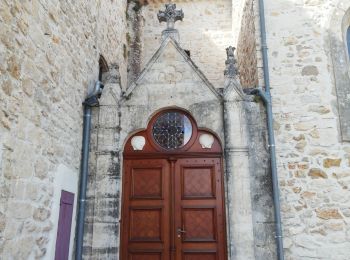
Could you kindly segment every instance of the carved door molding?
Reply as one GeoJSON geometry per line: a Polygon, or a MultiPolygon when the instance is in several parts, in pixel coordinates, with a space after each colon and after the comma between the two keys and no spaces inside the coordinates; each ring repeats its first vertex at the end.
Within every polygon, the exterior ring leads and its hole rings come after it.
{"type": "MultiPolygon", "coordinates": [[[[186,115],[185,119],[179,119],[177,123],[171,119],[169,124],[173,127],[165,135],[176,133],[169,142],[162,137],[158,141],[154,139],[153,131],[156,120],[166,113],[173,110],[166,110],[157,115],[151,120],[147,129],[139,132],[130,137],[125,146],[124,158],[121,233],[121,260],[165,260],[169,259],[178,260],[182,259],[191,260],[203,259],[218,260],[226,260],[226,237],[222,153],[220,142],[214,134],[206,130],[198,129],[196,123],[190,115],[181,111],[186,115]],[[200,143],[201,135],[208,135],[213,137],[213,142],[209,148],[200,143]],[[134,137],[144,138],[144,145],[139,145],[135,148],[132,141],[134,137]],[[192,127],[191,136],[184,137],[182,132],[188,131],[192,127]],[[186,130],[181,131],[181,122],[185,122],[186,130]],[[192,126],[186,125],[188,118],[192,126]]],[[[160,129],[165,129],[162,123],[160,129]]]]}

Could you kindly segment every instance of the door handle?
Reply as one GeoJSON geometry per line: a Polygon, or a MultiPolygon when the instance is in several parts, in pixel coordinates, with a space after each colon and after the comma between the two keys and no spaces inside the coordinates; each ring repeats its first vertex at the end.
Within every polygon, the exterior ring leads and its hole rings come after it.
{"type": "Polygon", "coordinates": [[[186,231],[180,228],[177,229],[178,234],[185,233],[186,233],[186,231]]]}

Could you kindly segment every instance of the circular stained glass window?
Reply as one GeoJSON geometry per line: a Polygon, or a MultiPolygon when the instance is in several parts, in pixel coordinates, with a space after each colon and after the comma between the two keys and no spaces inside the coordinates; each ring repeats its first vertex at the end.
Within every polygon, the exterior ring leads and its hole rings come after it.
{"type": "Polygon", "coordinates": [[[182,147],[188,143],[191,138],[192,134],[192,124],[190,120],[187,116],[180,112],[171,111],[173,112],[167,112],[159,116],[156,120],[153,126],[152,131],[153,137],[156,142],[162,147],[169,150],[173,150],[182,147]]]}

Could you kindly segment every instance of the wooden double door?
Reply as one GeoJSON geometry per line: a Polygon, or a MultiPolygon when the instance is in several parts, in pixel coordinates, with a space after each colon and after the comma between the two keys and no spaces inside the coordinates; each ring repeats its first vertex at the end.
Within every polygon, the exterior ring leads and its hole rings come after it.
{"type": "Polygon", "coordinates": [[[226,237],[224,205],[224,198],[221,158],[166,158],[162,159],[124,159],[123,204],[121,227],[121,260],[164,260],[168,259],[175,260],[226,260],[226,237]]]}

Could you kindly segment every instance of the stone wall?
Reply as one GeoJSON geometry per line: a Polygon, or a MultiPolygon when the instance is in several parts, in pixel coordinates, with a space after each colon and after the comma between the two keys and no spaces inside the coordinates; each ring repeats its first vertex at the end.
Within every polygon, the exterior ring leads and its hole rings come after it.
{"type": "MultiPolygon", "coordinates": [[[[126,12],[127,0],[97,1],[78,0],[72,4],[67,1],[27,0],[2,0],[0,6],[0,254],[4,259],[53,258],[57,225],[60,189],[65,189],[76,193],[81,149],[82,101],[98,76],[98,61],[101,53],[109,64],[118,63],[121,83],[106,81],[106,95],[116,96],[115,101],[107,99],[100,109],[95,109],[91,159],[91,164],[84,254],[93,258],[118,258],[119,229],[120,150],[129,133],[145,127],[151,114],[166,106],[181,106],[192,112],[203,128],[209,124],[223,139],[222,111],[218,103],[199,90],[204,86],[197,77],[173,64],[156,64],[155,70],[140,82],[146,90],[132,92],[133,100],[124,100],[126,104],[122,110],[117,101],[127,82],[127,59],[137,62],[129,63],[131,84],[159,46],[161,32],[166,25],[159,25],[156,15],[164,4],[147,4],[138,15],[138,23],[128,23],[131,31],[127,33],[126,12]],[[178,99],[159,99],[160,94],[165,96],[175,90],[174,85],[187,87],[174,95],[178,99]],[[196,94],[196,103],[189,94],[196,94]],[[131,122],[133,115],[140,120],[131,122]],[[197,79],[195,85],[187,80],[197,79]],[[141,67],[134,67],[139,59],[141,67]],[[120,116],[124,122],[120,129],[120,116]]],[[[348,0],[265,0],[266,18],[278,166],[281,189],[282,216],[286,259],[347,259],[350,254],[350,201],[349,197],[350,177],[350,143],[341,141],[338,106],[332,58],[332,50],[328,32],[335,25],[330,19],[346,12],[350,7],[348,0]]],[[[238,57],[241,70],[241,79],[244,86],[263,85],[257,10],[257,1],[204,1],[176,2],[185,12],[185,21],[175,24],[180,33],[182,48],[190,51],[193,60],[216,87],[224,87],[225,48],[238,42],[238,57]],[[240,28],[240,33],[232,34],[232,28],[240,28]],[[232,12],[232,6],[239,9],[232,12]]],[[[247,106],[250,150],[251,183],[244,183],[251,188],[255,258],[260,259],[274,258],[272,206],[266,147],[266,134],[262,107],[252,102],[247,106]]],[[[339,47],[343,44],[337,36],[339,47]]]]}
{"type": "Polygon", "coordinates": [[[120,120],[120,114],[119,101],[121,97],[121,91],[119,69],[116,64],[112,64],[109,71],[103,74],[102,79],[105,85],[103,94],[100,100],[100,106],[93,111],[93,123],[91,138],[91,144],[89,182],[87,192],[87,211],[85,223],[83,257],[87,259],[117,259],[119,251],[119,227],[120,181],[120,155],[118,146],[119,142],[120,120]]]}
{"type": "Polygon", "coordinates": [[[244,8],[247,1],[248,0],[233,0],[232,3],[232,25],[233,39],[233,43],[232,41],[233,46],[237,46],[239,35],[239,33],[241,29],[241,25],[242,17],[244,13],[244,8]]]}
{"type": "Polygon", "coordinates": [[[350,180],[350,143],[341,141],[339,122],[337,100],[333,75],[328,32],[331,27],[330,19],[338,9],[347,10],[350,6],[349,1],[327,0],[308,0],[304,1],[290,0],[271,0],[266,2],[266,14],[273,108],[274,113],[278,170],[281,189],[282,215],[286,259],[348,259],[350,254],[350,206],[349,188],[350,180]]]}
{"type": "Polygon", "coordinates": [[[257,47],[256,42],[257,40],[255,26],[257,16],[255,11],[254,4],[254,0],[247,0],[244,5],[242,17],[241,17],[239,33],[237,45],[237,54],[238,66],[240,74],[240,81],[242,86],[246,88],[250,88],[258,86],[257,56],[257,47]]]}
{"type": "MultiPolygon", "coordinates": [[[[177,22],[175,26],[180,32],[180,44],[183,49],[190,51],[193,60],[212,83],[215,87],[224,88],[224,81],[222,74],[225,68],[225,64],[226,54],[225,49],[229,46],[233,44],[232,23],[232,0],[219,0],[217,1],[192,1],[188,2],[180,1],[175,1],[178,9],[183,9],[185,17],[183,22],[177,22]]],[[[157,17],[158,10],[164,10],[164,4],[160,3],[151,3],[144,7],[143,14],[145,21],[143,32],[143,39],[144,49],[142,55],[142,69],[155,52],[161,41],[161,32],[166,26],[163,22],[160,26],[157,17]]]]}
{"type": "Polygon", "coordinates": [[[144,21],[142,4],[137,1],[131,1],[129,0],[127,10],[128,20],[127,18],[128,24],[127,42],[128,44],[127,48],[128,62],[128,85],[132,84],[137,78],[141,72],[141,66],[143,47],[143,33],[144,21]]]}
{"type": "Polygon", "coordinates": [[[79,173],[82,129],[82,102],[88,90],[98,77],[98,64],[100,53],[104,56],[108,63],[119,62],[123,85],[126,83],[126,63],[123,54],[123,45],[126,41],[126,24],[125,19],[126,1],[115,0],[106,2],[96,1],[47,1],[43,0],[23,1],[4,0],[0,2],[0,149],[0,252],[2,259],[31,259],[38,258],[53,259],[58,216],[59,196],[57,186],[77,192],[77,177],[79,173]],[[72,188],[67,187],[73,182],[72,188]]]}

